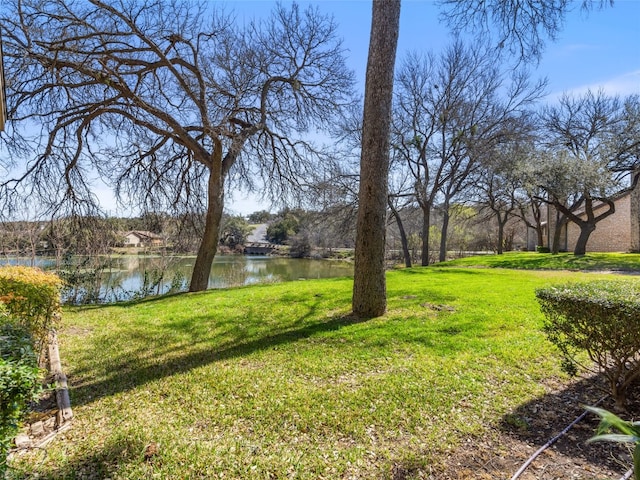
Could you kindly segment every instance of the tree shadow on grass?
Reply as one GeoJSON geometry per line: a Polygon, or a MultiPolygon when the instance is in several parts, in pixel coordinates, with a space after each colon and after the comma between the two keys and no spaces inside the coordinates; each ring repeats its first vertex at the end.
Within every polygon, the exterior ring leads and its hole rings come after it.
{"type": "MultiPolygon", "coordinates": [[[[32,478],[57,480],[88,479],[98,480],[112,478],[117,471],[120,464],[136,462],[145,463],[153,462],[153,458],[145,458],[145,445],[143,440],[134,435],[122,436],[108,440],[99,449],[79,449],[83,454],[77,457],[71,457],[61,465],[55,465],[48,468],[41,463],[33,462],[28,470],[20,463],[12,465],[10,478],[19,479],[28,479],[32,478]],[[32,471],[33,465],[38,465],[38,472],[32,471]]],[[[41,449],[34,451],[33,456],[45,451],[41,449]]]]}
{"type": "MultiPolygon", "coordinates": [[[[152,363],[139,366],[135,360],[123,360],[117,364],[111,366],[110,371],[106,378],[95,381],[90,380],[79,385],[74,385],[71,377],[72,390],[72,404],[79,405],[89,403],[98,397],[108,396],[130,390],[142,385],[159,379],[186,372],[212,363],[249,355],[256,352],[273,349],[281,345],[292,343],[311,337],[317,334],[329,332],[364,321],[348,315],[339,315],[324,321],[265,335],[246,341],[234,341],[217,348],[207,348],[208,343],[203,343],[203,347],[195,351],[173,357],[160,363],[152,363]]],[[[312,311],[293,322],[293,326],[299,325],[304,318],[312,315],[312,311]]],[[[178,346],[168,351],[176,350],[178,346]]],[[[161,353],[166,354],[167,349],[161,353]]]]}
{"type": "MultiPolygon", "coordinates": [[[[607,384],[603,376],[593,376],[575,380],[533,400],[519,406],[501,419],[500,430],[519,444],[531,447],[522,454],[530,455],[559,434],[566,427],[583,413],[585,405],[595,405],[601,399],[600,407],[615,411],[615,403],[611,397],[607,396],[603,387],[607,384]]],[[[602,478],[602,474],[622,476],[631,465],[628,447],[623,445],[606,442],[587,443],[587,440],[594,436],[599,422],[599,417],[589,413],[534,461],[532,470],[538,472],[544,470],[555,478],[570,478],[569,471],[557,471],[563,464],[570,465],[572,478],[602,478]]],[[[629,411],[623,415],[627,418],[640,414],[640,388],[636,387],[635,392],[630,394],[629,411]]]]}
{"type": "MultiPolygon", "coordinates": [[[[583,405],[593,405],[605,395],[599,387],[605,384],[603,378],[593,377],[569,381],[554,379],[547,381],[548,393],[518,406],[498,420],[496,430],[477,435],[470,435],[459,444],[455,450],[442,455],[443,461],[429,478],[440,480],[450,480],[462,478],[475,479],[510,479],[532,456],[584,412],[583,405]]],[[[615,479],[621,478],[632,465],[629,450],[626,446],[607,442],[585,443],[588,439],[594,436],[599,420],[595,415],[589,414],[533,460],[520,474],[518,480],[543,480],[574,479],[578,480],[615,479]]],[[[640,413],[640,388],[637,388],[635,397],[625,418],[630,418],[640,413]]],[[[612,410],[615,403],[608,397],[600,406],[612,410]]],[[[410,472],[410,467],[401,462],[397,470],[401,473],[410,472]]],[[[416,477],[409,475],[394,475],[394,480],[403,480],[416,477]]]]}
{"type": "Polygon", "coordinates": [[[473,276],[474,275],[482,275],[482,269],[475,269],[464,266],[453,266],[446,263],[437,263],[426,266],[418,266],[402,269],[401,272],[406,275],[411,274],[423,274],[427,273],[436,275],[441,274],[449,274],[454,271],[457,274],[473,276]]]}

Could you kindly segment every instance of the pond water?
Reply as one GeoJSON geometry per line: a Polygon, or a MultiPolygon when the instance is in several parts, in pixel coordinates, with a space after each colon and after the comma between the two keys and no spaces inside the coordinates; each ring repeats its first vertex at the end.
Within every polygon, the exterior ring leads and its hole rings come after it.
{"type": "MultiPolygon", "coordinates": [[[[56,270],[76,287],[65,292],[65,300],[71,303],[94,302],[109,302],[167,293],[171,291],[183,291],[187,289],[195,257],[174,256],[121,255],[117,256],[84,258],[73,257],[57,268],[55,259],[48,257],[38,257],[33,261],[27,258],[4,258],[0,264],[11,264],[34,265],[47,270],[56,270]]],[[[218,288],[295,280],[353,276],[353,265],[345,262],[325,260],[301,259],[261,256],[221,255],[215,257],[209,280],[209,288],[218,288]]]]}

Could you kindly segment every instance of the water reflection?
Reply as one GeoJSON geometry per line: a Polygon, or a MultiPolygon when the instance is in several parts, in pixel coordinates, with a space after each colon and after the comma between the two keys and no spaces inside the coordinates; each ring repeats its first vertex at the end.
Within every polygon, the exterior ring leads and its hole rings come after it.
{"type": "MultiPolygon", "coordinates": [[[[195,257],[124,255],[111,257],[91,257],[91,266],[84,266],[82,258],[68,259],[66,263],[57,262],[54,258],[40,257],[35,259],[35,266],[45,269],[57,271],[69,278],[75,278],[78,286],[75,291],[67,292],[67,300],[73,303],[78,303],[90,301],[111,302],[177,291],[182,291],[187,289],[195,257]],[[103,273],[99,276],[91,275],[91,270],[98,268],[103,273]],[[82,286],[82,281],[93,283],[82,286]]],[[[214,261],[209,279],[209,288],[217,288],[304,279],[340,277],[353,275],[353,265],[343,262],[320,260],[254,256],[217,256],[214,261]]],[[[34,263],[31,259],[22,258],[4,259],[4,264],[17,264],[30,265],[34,263]]]]}

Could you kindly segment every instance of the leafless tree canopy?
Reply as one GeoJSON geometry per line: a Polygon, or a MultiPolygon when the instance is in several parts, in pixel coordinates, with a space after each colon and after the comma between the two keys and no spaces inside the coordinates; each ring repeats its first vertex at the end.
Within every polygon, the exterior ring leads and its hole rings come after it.
{"type": "Polygon", "coordinates": [[[481,35],[492,34],[497,35],[496,45],[499,49],[507,48],[509,52],[524,60],[539,59],[543,52],[546,38],[554,40],[562,27],[566,13],[574,4],[586,11],[596,7],[600,8],[613,4],[613,0],[584,0],[572,2],[571,0],[495,0],[478,1],[438,0],[443,9],[441,15],[456,31],[469,30],[481,35]]]}
{"type": "Polygon", "coordinates": [[[526,172],[532,165],[528,165],[532,160],[533,142],[531,138],[516,138],[511,141],[495,147],[488,154],[488,158],[476,179],[475,190],[477,194],[480,212],[485,219],[492,219],[497,227],[496,252],[501,255],[506,246],[505,228],[512,218],[521,216],[533,228],[538,228],[538,224],[528,218],[527,211],[531,209],[534,217],[540,211],[535,209],[538,204],[532,205],[525,189],[526,172]]]}
{"type": "Polygon", "coordinates": [[[544,107],[541,115],[546,134],[544,146],[550,149],[567,151],[573,157],[587,163],[599,162],[604,168],[613,172],[621,172],[633,170],[640,165],[640,95],[632,95],[622,98],[608,95],[602,91],[589,91],[582,95],[563,95],[557,105],[544,107]]]}
{"type": "Polygon", "coordinates": [[[446,249],[446,232],[447,210],[452,201],[476,182],[476,173],[499,146],[527,135],[530,128],[523,119],[529,114],[528,110],[544,91],[545,81],[531,83],[526,71],[511,72],[511,78],[499,69],[495,55],[481,44],[467,46],[457,40],[438,57],[431,55],[409,55],[399,70],[393,134],[395,165],[408,170],[410,177],[414,179],[412,191],[423,213],[423,265],[428,264],[430,212],[437,202],[443,206],[444,221],[439,256],[443,259],[446,249]]]}
{"type": "Polygon", "coordinates": [[[256,175],[266,179],[296,179],[312,166],[315,150],[310,144],[297,140],[299,134],[313,127],[327,127],[342,107],[350,102],[352,75],[345,65],[334,22],[311,7],[303,12],[294,4],[289,8],[278,6],[267,21],[252,21],[242,25],[232,16],[207,1],[197,4],[175,0],[135,1],[11,0],[3,6],[2,24],[5,48],[12,153],[29,159],[26,170],[3,184],[3,194],[25,180],[53,204],[94,205],[91,179],[97,174],[108,181],[123,199],[134,198],[141,204],[165,207],[178,205],[185,210],[201,209],[208,212],[205,235],[217,235],[224,191],[231,179],[252,185],[256,175]]]}
{"type": "MultiPolygon", "coordinates": [[[[335,25],[312,9],[303,13],[294,5],[291,10],[279,8],[270,22],[252,23],[241,29],[227,13],[211,10],[215,7],[177,2],[102,2],[98,0],[89,2],[14,2],[3,9],[8,13],[3,20],[12,124],[27,120],[48,137],[27,170],[52,191],[64,194],[66,199],[91,199],[88,183],[93,169],[116,184],[120,192],[136,193],[148,201],[173,204],[184,199],[203,182],[204,171],[212,167],[212,155],[219,145],[225,153],[222,168],[225,176],[237,160],[247,139],[257,134],[252,146],[260,150],[251,158],[272,166],[292,152],[295,142],[288,140],[290,134],[306,130],[313,123],[328,122],[344,100],[352,78],[342,62],[340,43],[334,37],[335,25]]],[[[279,163],[280,173],[292,173],[288,162],[279,163]]],[[[278,172],[271,167],[264,175],[278,172]]]]}

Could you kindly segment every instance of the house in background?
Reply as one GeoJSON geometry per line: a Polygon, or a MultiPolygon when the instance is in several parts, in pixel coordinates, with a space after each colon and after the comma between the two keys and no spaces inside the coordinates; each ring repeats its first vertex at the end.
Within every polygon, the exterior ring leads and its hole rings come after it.
{"type": "MultiPolygon", "coordinates": [[[[615,213],[598,222],[595,229],[591,234],[587,243],[587,252],[640,252],[640,181],[634,190],[625,192],[614,198],[615,208],[615,213]]],[[[562,228],[560,239],[559,251],[573,251],[580,233],[580,227],[572,221],[562,228]]],[[[544,235],[546,246],[550,247],[553,242],[554,226],[556,222],[556,211],[551,206],[547,212],[547,221],[544,226],[544,235]]],[[[601,204],[594,207],[596,216],[603,209],[608,208],[607,204],[601,204]]],[[[530,235],[529,249],[533,249],[530,235]]]]}
{"type": "Polygon", "coordinates": [[[164,243],[164,239],[159,235],[152,232],[146,231],[130,231],[123,234],[124,238],[124,247],[147,247],[162,246],[164,243]]]}

